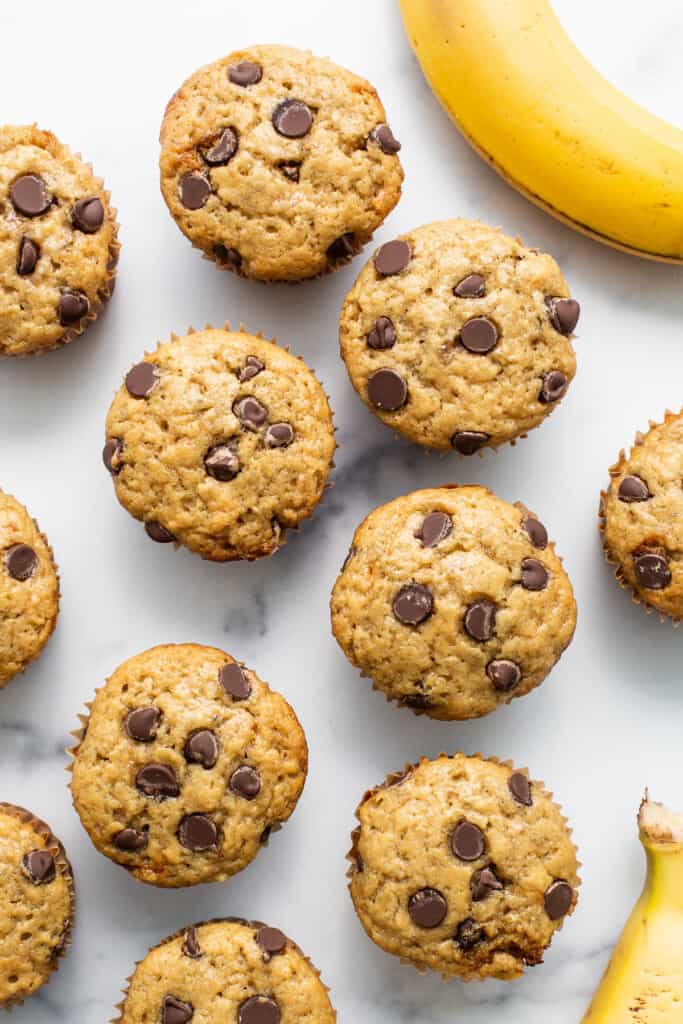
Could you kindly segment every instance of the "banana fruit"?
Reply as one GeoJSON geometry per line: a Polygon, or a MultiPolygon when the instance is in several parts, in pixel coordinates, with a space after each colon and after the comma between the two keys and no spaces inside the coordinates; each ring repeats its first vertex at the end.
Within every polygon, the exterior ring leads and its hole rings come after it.
{"type": "Polygon", "coordinates": [[[683,1024],[683,815],[674,814],[660,804],[649,801],[647,795],[640,808],[638,819],[640,836],[647,858],[647,876],[642,894],[626,925],[582,1024],[683,1024]]]}
{"type": "Polygon", "coordinates": [[[683,131],[650,114],[613,87],[585,59],[566,34],[547,0],[399,0],[406,31],[429,84],[467,140],[507,181],[535,203],[570,226],[607,244],[650,259],[683,263],[683,131]]]}

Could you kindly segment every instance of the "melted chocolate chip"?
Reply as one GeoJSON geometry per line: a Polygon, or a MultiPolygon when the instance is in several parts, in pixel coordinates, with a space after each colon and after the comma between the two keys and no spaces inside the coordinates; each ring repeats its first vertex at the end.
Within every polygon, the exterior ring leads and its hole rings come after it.
{"type": "Polygon", "coordinates": [[[210,166],[220,166],[225,165],[233,158],[237,151],[239,143],[237,133],[232,127],[227,127],[220,134],[216,142],[208,148],[202,150],[202,155],[205,162],[210,166]]]}
{"type": "Polygon", "coordinates": [[[347,232],[335,239],[327,248],[327,255],[330,260],[334,262],[346,262],[350,260],[356,252],[358,248],[355,237],[354,232],[347,232]]]}
{"type": "Polygon", "coordinates": [[[452,435],[451,440],[452,447],[461,455],[469,456],[472,455],[488,442],[490,438],[490,434],[476,431],[457,431],[452,435]]]}
{"type": "Polygon", "coordinates": [[[13,207],[18,213],[28,217],[35,217],[45,213],[52,203],[48,193],[46,184],[40,176],[32,174],[27,174],[16,179],[11,187],[10,196],[13,207]]]}
{"type": "Polygon", "coordinates": [[[531,591],[541,591],[547,587],[549,580],[549,575],[545,566],[539,560],[532,558],[528,558],[523,560],[521,567],[521,584],[524,589],[531,591]]]}
{"type": "Polygon", "coordinates": [[[519,803],[526,806],[531,806],[533,802],[531,790],[531,784],[527,776],[522,772],[514,772],[509,776],[508,783],[508,788],[514,800],[519,803]]]}
{"type": "Polygon", "coordinates": [[[456,826],[451,835],[450,844],[453,854],[461,860],[468,862],[477,860],[485,851],[485,838],[483,832],[477,826],[463,819],[456,826]]]}
{"type": "Polygon", "coordinates": [[[565,374],[557,370],[553,370],[544,375],[541,390],[539,394],[539,401],[544,404],[549,404],[557,401],[564,396],[568,388],[568,380],[565,374]]]}
{"type": "Polygon", "coordinates": [[[118,475],[122,468],[123,464],[122,456],[124,447],[123,440],[119,438],[108,438],[103,449],[102,456],[103,462],[108,471],[113,475],[118,475]]]}
{"type": "Polygon", "coordinates": [[[672,576],[667,559],[663,555],[646,551],[634,554],[634,570],[639,584],[645,589],[662,590],[669,586],[672,580],[672,576]]]}
{"type": "Polygon", "coordinates": [[[252,396],[247,396],[235,401],[233,405],[233,411],[240,421],[243,427],[252,431],[256,431],[262,426],[266,419],[268,414],[267,408],[252,396]]]}
{"type": "Polygon", "coordinates": [[[203,852],[216,847],[218,842],[218,830],[212,819],[207,815],[199,813],[183,816],[178,829],[178,840],[183,847],[193,852],[203,852]]]}
{"type": "Polygon", "coordinates": [[[161,763],[148,763],[140,768],[136,773],[135,782],[136,788],[145,795],[160,799],[173,798],[179,795],[180,789],[175,772],[171,766],[161,763]]]}
{"type": "Polygon", "coordinates": [[[278,104],[272,114],[272,123],[277,133],[288,138],[300,138],[309,133],[313,123],[313,114],[310,108],[302,101],[295,99],[285,99],[278,104]]]}
{"type": "Polygon", "coordinates": [[[422,543],[423,547],[435,547],[442,541],[451,534],[453,526],[452,519],[446,514],[442,512],[434,512],[427,515],[415,535],[422,543]]]}
{"type": "Polygon", "coordinates": [[[73,226],[77,229],[88,234],[96,233],[103,224],[105,212],[103,204],[99,197],[94,196],[77,200],[73,206],[71,216],[73,226]]]}
{"type": "Polygon", "coordinates": [[[301,163],[297,161],[282,161],[277,166],[285,177],[290,181],[294,183],[298,183],[300,179],[300,173],[301,163]]]}
{"type": "Polygon", "coordinates": [[[460,330],[459,339],[464,348],[474,354],[484,355],[491,351],[496,346],[498,339],[498,332],[494,323],[486,317],[475,317],[464,323],[460,330]]]}
{"type": "Polygon", "coordinates": [[[484,296],[486,291],[484,278],[479,274],[473,273],[468,275],[457,283],[453,289],[453,293],[456,297],[463,298],[472,298],[484,296]]]}
{"type": "Polygon", "coordinates": [[[18,252],[16,267],[17,274],[20,276],[30,276],[34,271],[40,255],[40,249],[39,245],[26,236],[23,236],[20,242],[18,252]]]}
{"type": "Polygon", "coordinates": [[[544,897],[544,906],[547,914],[551,920],[557,920],[565,916],[571,907],[573,900],[573,890],[569,884],[563,880],[559,880],[552,883],[545,892],[544,897]]]}
{"type": "Polygon", "coordinates": [[[262,361],[253,355],[246,356],[245,364],[239,371],[237,375],[239,381],[243,383],[251,379],[256,376],[266,368],[262,361]]]}
{"type": "Polygon", "coordinates": [[[270,449],[275,448],[288,447],[294,439],[295,434],[291,424],[284,422],[271,424],[266,430],[263,441],[265,447],[270,449]]]}
{"type": "Polygon", "coordinates": [[[650,499],[652,496],[646,483],[639,476],[631,475],[623,478],[619,485],[618,492],[618,497],[622,502],[629,503],[644,501],[650,499]]]}
{"type": "Polygon", "coordinates": [[[405,269],[411,261],[411,250],[409,244],[400,238],[381,245],[374,257],[374,264],[377,271],[382,277],[394,275],[405,269]]]}
{"type": "Polygon", "coordinates": [[[367,386],[367,394],[370,401],[375,407],[385,411],[394,411],[400,408],[406,403],[408,395],[407,385],[403,378],[393,370],[386,368],[375,371],[368,379],[367,386]]]}
{"type": "Polygon", "coordinates": [[[31,851],[25,855],[22,860],[22,865],[25,872],[33,884],[38,885],[51,883],[56,877],[56,866],[54,858],[51,852],[45,849],[31,851]]]}
{"type": "Polygon", "coordinates": [[[369,141],[374,142],[387,155],[393,155],[399,152],[401,148],[401,144],[394,136],[388,124],[381,124],[372,129],[368,137],[369,141]]]}
{"type": "Polygon", "coordinates": [[[130,738],[136,741],[145,743],[154,741],[161,719],[161,712],[154,705],[135,709],[129,712],[124,723],[125,730],[130,738]]]}
{"type": "Polygon", "coordinates": [[[256,995],[247,999],[239,1006],[237,1020],[238,1024],[280,1024],[281,1018],[280,1010],[276,1001],[268,996],[256,995]]]}
{"type": "Polygon", "coordinates": [[[537,519],[531,515],[527,515],[522,521],[521,525],[533,546],[538,549],[544,549],[547,547],[548,539],[547,531],[543,524],[537,519]]]}
{"type": "Polygon", "coordinates": [[[207,201],[211,193],[211,187],[209,181],[200,172],[191,172],[184,175],[180,181],[180,198],[183,205],[186,209],[193,210],[197,210],[203,207],[207,201]]]}
{"type": "Polygon", "coordinates": [[[518,664],[511,660],[507,659],[498,659],[489,662],[486,668],[486,673],[496,690],[503,692],[507,692],[516,686],[519,682],[521,678],[521,670],[518,664]]]}
{"type": "Polygon", "coordinates": [[[241,468],[240,460],[237,454],[229,444],[217,444],[208,450],[204,458],[204,465],[208,475],[221,482],[227,482],[235,478],[241,468]]]}
{"type": "Polygon", "coordinates": [[[262,69],[258,64],[250,61],[242,61],[236,64],[228,66],[228,77],[231,82],[241,87],[257,84],[262,79],[262,69]]]}
{"type": "Polygon", "coordinates": [[[36,571],[39,563],[38,558],[34,550],[29,546],[25,544],[16,544],[7,549],[5,555],[5,560],[8,573],[15,580],[19,582],[24,582],[30,578],[36,571]]]}
{"type": "Polygon", "coordinates": [[[206,769],[213,768],[218,760],[218,743],[214,733],[208,729],[196,729],[189,734],[184,747],[184,755],[187,762],[200,764],[206,769]]]}
{"type": "Polygon", "coordinates": [[[550,321],[555,330],[566,336],[570,335],[573,331],[578,321],[580,313],[580,306],[577,300],[550,296],[546,296],[545,301],[550,321]]]}
{"type": "Polygon", "coordinates": [[[125,385],[130,395],[135,398],[140,399],[147,398],[160,380],[160,372],[158,368],[155,364],[149,362],[143,361],[132,367],[125,378],[125,385]]]}
{"type": "Polygon", "coordinates": [[[144,523],[144,528],[149,538],[158,543],[170,543],[176,540],[174,535],[161,524],[157,521],[148,521],[144,523]]]}
{"type": "Polygon", "coordinates": [[[251,693],[251,686],[241,667],[235,662],[227,664],[221,668],[218,674],[218,679],[226,694],[234,700],[239,701],[247,699],[251,693]]]}
{"type": "Polygon", "coordinates": [[[410,898],[408,905],[408,912],[414,924],[422,928],[435,928],[445,919],[447,912],[447,903],[442,893],[435,889],[427,887],[417,891],[410,898]]]}
{"type": "Polygon", "coordinates": [[[144,830],[139,831],[131,827],[127,827],[114,835],[113,839],[113,843],[116,848],[123,852],[140,852],[146,848],[148,844],[148,833],[144,830]]]}
{"type": "Polygon", "coordinates": [[[257,933],[255,937],[256,943],[262,950],[265,956],[269,958],[284,951],[287,944],[287,937],[283,932],[276,928],[266,926],[262,926],[257,933]]]}
{"type": "Polygon", "coordinates": [[[375,350],[383,350],[391,348],[395,344],[397,337],[395,329],[392,320],[385,316],[381,316],[376,319],[373,327],[367,335],[366,339],[368,347],[375,350]]]}
{"type": "Polygon", "coordinates": [[[233,772],[229,780],[229,788],[237,795],[245,799],[250,800],[254,799],[259,793],[261,789],[261,781],[259,773],[253,768],[247,765],[242,765],[233,772]]]}
{"type": "Polygon", "coordinates": [[[172,995],[167,995],[164,999],[162,1005],[161,1020],[161,1024],[188,1024],[192,1019],[194,1015],[194,1010],[191,1004],[185,1002],[172,995]]]}
{"type": "Polygon", "coordinates": [[[223,266],[234,271],[238,271],[242,264],[242,256],[235,248],[227,247],[221,244],[214,245],[213,252],[218,262],[223,266]]]}
{"type": "Polygon", "coordinates": [[[403,586],[394,596],[392,602],[392,611],[398,621],[407,625],[417,625],[429,618],[433,611],[433,595],[427,586],[417,583],[412,583],[403,586]]]}
{"type": "Polygon", "coordinates": [[[460,923],[456,930],[454,938],[455,943],[464,951],[468,951],[472,949],[483,940],[485,936],[482,928],[478,926],[472,918],[467,918],[460,923]]]}
{"type": "Polygon", "coordinates": [[[203,954],[200,945],[196,926],[191,926],[186,929],[182,945],[182,951],[184,955],[192,959],[197,959],[201,958],[203,954]]]}
{"type": "Polygon", "coordinates": [[[477,902],[482,901],[493,891],[498,891],[503,889],[503,884],[498,878],[492,865],[489,865],[474,874],[471,881],[471,889],[472,901],[477,902]]]}
{"type": "Polygon", "coordinates": [[[60,297],[58,307],[59,321],[62,326],[70,326],[76,323],[88,313],[89,309],[89,301],[86,295],[79,291],[75,290],[65,290],[60,297]]]}
{"type": "Polygon", "coordinates": [[[400,704],[411,709],[416,712],[425,710],[431,706],[431,702],[427,696],[421,693],[417,693],[404,696],[400,698],[400,704]]]}
{"type": "Polygon", "coordinates": [[[495,633],[497,607],[493,602],[487,599],[482,599],[473,603],[467,608],[464,618],[464,627],[469,636],[480,642],[485,642],[491,639],[495,633]]]}

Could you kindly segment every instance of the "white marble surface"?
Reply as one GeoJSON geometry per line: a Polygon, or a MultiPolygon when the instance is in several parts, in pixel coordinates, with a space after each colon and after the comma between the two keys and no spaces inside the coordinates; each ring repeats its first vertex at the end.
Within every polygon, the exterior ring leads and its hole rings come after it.
{"type": "MultiPolygon", "coordinates": [[[[683,402],[682,272],[606,250],[550,220],[501,182],[462,142],[430,94],[404,40],[394,0],[348,0],[344,3],[203,0],[96,5],[78,0],[0,5],[2,117],[20,123],[35,119],[88,156],[106,179],[121,217],[123,250],[117,293],[109,311],[87,337],[59,353],[0,366],[0,485],[25,502],[50,536],[62,570],[63,604],[57,632],[40,662],[0,694],[0,798],[25,804],[50,821],[74,860],[80,898],[75,943],[54,981],[13,1015],[18,1024],[94,1024],[108,1020],[123,980],[150,943],[187,922],[223,913],[263,918],[289,931],[320,965],[343,1021],[383,1024],[464,1020],[471,1024],[577,1022],[641,882],[642,863],[632,818],[644,786],[681,807],[682,634],[631,606],[604,566],[596,529],[597,499],[611,460],[637,429],[683,402]],[[337,312],[360,264],[299,288],[261,286],[216,273],[184,240],[166,213],[157,188],[157,132],[165,101],[189,72],[230,49],[261,39],[307,46],[367,75],[377,85],[399,139],[406,173],[405,195],[376,240],[426,221],[457,214],[481,217],[555,254],[582,304],[577,379],[556,415],[521,445],[478,460],[439,459],[398,440],[366,411],[352,391],[337,353],[337,312]],[[123,658],[157,643],[184,639],[223,646],[249,663],[295,704],[312,746],[310,778],[295,816],[251,867],[228,884],[173,893],[142,886],[93,850],[70,805],[63,752],[81,704],[123,658]],[[347,664],[328,631],[327,597],[356,523],[373,506],[416,487],[454,480],[486,482],[507,500],[522,499],[547,522],[575,585],[580,613],[575,641],[543,688],[489,718],[459,725],[435,723],[389,707],[347,664]],[[330,392],[340,432],[336,486],[310,524],[277,556],[260,564],[215,565],[153,544],[116,503],[100,458],[105,410],[125,369],[159,337],[228,318],[287,341],[315,367],[330,392]],[[405,968],[370,944],[356,920],[344,885],[345,858],[355,805],[364,789],[409,759],[460,748],[512,758],[549,782],[573,822],[584,868],[580,905],[541,965],[517,983],[448,984],[405,968]]],[[[647,22],[633,4],[556,2],[578,45],[626,91],[680,124],[680,42],[683,19],[677,0],[649,0],[647,22]]]]}

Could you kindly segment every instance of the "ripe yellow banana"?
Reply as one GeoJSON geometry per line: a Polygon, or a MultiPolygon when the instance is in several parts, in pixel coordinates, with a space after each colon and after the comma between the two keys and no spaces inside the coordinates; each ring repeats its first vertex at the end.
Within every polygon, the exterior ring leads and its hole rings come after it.
{"type": "Polygon", "coordinates": [[[674,814],[661,805],[646,799],[641,805],[638,820],[641,840],[647,856],[647,876],[642,894],[626,925],[582,1024],[683,1024],[683,815],[674,814]]]}
{"type": "Polygon", "coordinates": [[[547,0],[399,0],[406,31],[429,84],[469,142],[509,183],[557,218],[604,243],[653,259],[683,263],[683,132],[646,111],[614,88],[585,59],[566,34],[547,0]]]}

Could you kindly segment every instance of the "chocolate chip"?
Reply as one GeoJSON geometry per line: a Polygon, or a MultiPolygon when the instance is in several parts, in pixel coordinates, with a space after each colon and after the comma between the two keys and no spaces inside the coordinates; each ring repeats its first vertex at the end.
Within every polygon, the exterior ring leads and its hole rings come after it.
{"type": "Polygon", "coordinates": [[[547,587],[549,579],[548,571],[542,563],[536,559],[528,558],[523,560],[521,567],[521,584],[524,589],[532,591],[541,591],[547,587]]]}
{"type": "Polygon", "coordinates": [[[368,347],[375,350],[383,350],[391,348],[395,344],[397,337],[394,325],[391,319],[385,316],[381,316],[376,319],[373,327],[367,335],[366,339],[368,347]]]}
{"type": "Polygon", "coordinates": [[[533,546],[538,549],[545,549],[548,542],[548,537],[547,530],[540,521],[531,515],[527,515],[522,521],[521,525],[533,546]]]}
{"type": "Polygon", "coordinates": [[[266,826],[261,833],[259,841],[261,845],[267,845],[272,834],[276,833],[282,829],[282,822],[276,822],[266,826]]]}
{"type": "Polygon", "coordinates": [[[54,880],[56,876],[56,867],[54,858],[51,852],[45,849],[34,850],[23,856],[22,865],[31,882],[37,885],[46,884],[54,880]]]}
{"type": "Polygon", "coordinates": [[[252,431],[257,431],[267,419],[268,409],[252,396],[247,396],[235,401],[233,405],[233,411],[244,427],[252,431]]]}
{"type": "Polygon", "coordinates": [[[144,528],[149,538],[158,543],[172,543],[175,539],[173,534],[157,521],[148,521],[144,523],[144,528]]]}
{"type": "Polygon", "coordinates": [[[290,181],[294,183],[298,183],[300,179],[300,171],[301,163],[296,161],[283,161],[277,165],[284,176],[290,181]]]}
{"type": "Polygon", "coordinates": [[[666,558],[662,555],[650,552],[634,553],[634,569],[639,584],[646,589],[661,590],[669,586],[672,580],[672,575],[666,558]]]}
{"type": "Polygon", "coordinates": [[[424,928],[433,928],[442,923],[447,913],[447,904],[445,898],[438,890],[428,887],[417,891],[410,898],[408,904],[408,912],[413,922],[418,926],[424,928]]]}
{"type": "Polygon", "coordinates": [[[531,791],[531,785],[527,776],[521,772],[514,772],[509,776],[508,783],[508,788],[514,800],[526,806],[531,806],[533,801],[531,791]]]}
{"type": "Polygon", "coordinates": [[[289,446],[294,439],[294,431],[291,425],[285,422],[271,424],[267,429],[264,436],[264,446],[271,449],[289,446]]]}
{"type": "Polygon", "coordinates": [[[459,454],[467,456],[472,455],[485,445],[490,438],[490,434],[476,431],[456,431],[451,438],[451,445],[459,454]]]}
{"type": "Polygon", "coordinates": [[[242,87],[246,87],[250,85],[256,84],[262,79],[262,69],[258,64],[250,61],[242,61],[236,64],[228,66],[228,75],[229,79],[232,83],[242,87]]]}
{"type": "Polygon", "coordinates": [[[139,852],[145,849],[148,843],[148,835],[145,830],[139,831],[131,827],[127,827],[114,835],[113,839],[113,843],[116,848],[123,852],[139,852]]]}
{"type": "Polygon", "coordinates": [[[285,99],[278,104],[272,114],[272,123],[278,134],[288,138],[300,138],[309,133],[313,123],[313,114],[309,107],[302,101],[295,99],[285,99]]]}
{"type": "Polygon", "coordinates": [[[264,926],[259,929],[256,935],[256,942],[268,958],[284,951],[287,944],[287,937],[283,932],[276,928],[264,926]]]}
{"type": "Polygon", "coordinates": [[[102,456],[103,462],[108,471],[113,475],[118,475],[122,468],[123,463],[122,456],[124,446],[122,438],[108,438],[103,449],[102,456]]]}
{"type": "Polygon", "coordinates": [[[189,734],[184,747],[184,755],[187,762],[200,764],[207,769],[214,768],[218,758],[218,742],[213,732],[208,729],[196,729],[189,734]]]}
{"type": "Polygon", "coordinates": [[[149,362],[143,361],[132,367],[126,376],[125,381],[125,385],[129,393],[132,397],[140,399],[148,397],[151,392],[158,383],[160,379],[160,372],[158,367],[154,364],[149,362]]]}
{"type": "Polygon", "coordinates": [[[162,1005],[161,1024],[188,1024],[192,1019],[194,1014],[194,1010],[191,1004],[185,1002],[172,995],[167,995],[164,999],[162,1005]]]}
{"type": "Polygon", "coordinates": [[[539,394],[539,402],[546,404],[556,402],[564,396],[568,388],[568,381],[566,375],[560,371],[556,370],[552,370],[543,376],[543,380],[541,390],[539,394]]]}
{"type": "Polygon", "coordinates": [[[498,339],[498,332],[494,323],[485,317],[475,317],[464,323],[460,330],[459,339],[461,343],[469,352],[482,355],[488,353],[496,346],[498,339]]]}
{"type": "Polygon", "coordinates": [[[467,918],[460,923],[457,928],[455,933],[454,940],[459,947],[465,951],[469,951],[484,939],[484,932],[482,928],[478,926],[472,918],[467,918]]]}
{"type": "Polygon", "coordinates": [[[241,468],[240,462],[237,454],[229,444],[220,444],[210,447],[204,458],[204,465],[208,475],[221,482],[227,482],[235,478],[241,468]]]}
{"type": "Polygon", "coordinates": [[[577,300],[558,297],[546,296],[545,303],[548,310],[549,318],[552,325],[558,332],[566,336],[570,335],[573,331],[578,321],[580,312],[580,306],[577,300]]]}
{"type": "Polygon", "coordinates": [[[221,244],[214,245],[214,254],[219,263],[224,266],[235,271],[239,270],[242,264],[242,255],[234,248],[225,247],[221,244]]]}
{"type": "Polygon", "coordinates": [[[399,273],[407,267],[411,260],[411,250],[409,244],[404,240],[396,239],[381,246],[374,257],[374,265],[380,276],[390,276],[399,273]]]}
{"type": "Polygon", "coordinates": [[[25,544],[17,544],[9,547],[6,551],[5,557],[7,569],[10,576],[17,581],[24,582],[30,578],[36,571],[39,563],[38,558],[34,550],[29,546],[25,544]]]}
{"type": "Polygon", "coordinates": [[[472,878],[471,883],[471,893],[473,902],[478,902],[484,899],[493,891],[503,890],[503,884],[498,878],[492,866],[488,866],[475,873],[472,878]]]}
{"type": "Polygon", "coordinates": [[[254,799],[259,793],[261,789],[261,781],[259,773],[253,768],[247,765],[242,765],[233,772],[229,780],[229,788],[237,795],[245,799],[250,800],[254,799]]]}
{"type": "Polygon", "coordinates": [[[618,498],[623,502],[630,503],[648,500],[652,496],[645,482],[639,476],[631,475],[623,478],[619,485],[618,492],[618,498]]]}
{"type": "Polygon", "coordinates": [[[487,599],[481,599],[468,606],[464,618],[464,627],[467,633],[476,641],[485,642],[491,639],[495,633],[497,607],[493,602],[487,599]]]}
{"type": "Polygon", "coordinates": [[[275,1000],[266,996],[256,995],[249,998],[239,1006],[237,1020],[239,1024],[280,1024],[281,1016],[279,1006],[275,1000]]]}
{"type": "Polygon", "coordinates": [[[377,144],[384,153],[388,155],[392,155],[398,153],[401,148],[401,144],[394,136],[388,124],[381,124],[372,129],[369,135],[369,140],[377,144]]]}
{"type": "Polygon", "coordinates": [[[27,236],[23,236],[19,245],[16,267],[17,274],[20,276],[28,276],[32,274],[35,268],[40,255],[40,249],[37,243],[28,238],[27,236]]]}
{"type": "Polygon", "coordinates": [[[127,716],[124,723],[125,730],[130,738],[139,742],[152,742],[156,737],[161,718],[161,712],[154,705],[133,709],[127,716]]]}
{"type": "Polygon", "coordinates": [[[453,289],[453,293],[456,297],[463,298],[472,298],[484,296],[486,291],[485,280],[480,274],[473,273],[468,275],[457,283],[453,289]]]}
{"type": "Polygon", "coordinates": [[[417,583],[412,583],[404,586],[394,595],[392,602],[392,610],[395,617],[402,623],[408,625],[416,625],[426,620],[433,613],[433,595],[427,586],[417,583]]]}
{"type": "Polygon", "coordinates": [[[415,535],[417,539],[421,540],[423,547],[433,547],[439,544],[443,540],[451,534],[453,526],[452,519],[446,514],[442,512],[434,512],[427,515],[415,535]]]}
{"type": "Polygon", "coordinates": [[[347,232],[333,241],[327,249],[327,257],[334,262],[344,262],[350,260],[357,250],[357,246],[354,233],[352,232],[347,232]]]}
{"type": "Polygon", "coordinates": [[[191,926],[186,929],[182,946],[182,951],[185,956],[194,959],[198,959],[203,956],[199,941],[197,927],[191,926]]]}
{"type": "Polygon", "coordinates": [[[511,660],[507,659],[500,659],[489,662],[486,668],[486,673],[496,690],[503,692],[507,692],[519,683],[521,676],[521,670],[518,664],[511,660]]]}
{"type": "Polygon", "coordinates": [[[207,201],[211,193],[211,186],[205,176],[198,172],[191,172],[184,175],[180,181],[180,195],[181,201],[184,207],[190,210],[197,210],[203,207],[207,201]]]}
{"type": "Polygon", "coordinates": [[[485,851],[485,838],[483,832],[475,825],[463,819],[456,826],[451,835],[450,843],[453,854],[461,860],[468,862],[477,860],[485,851]]]}
{"type": "Polygon", "coordinates": [[[34,217],[41,215],[50,207],[51,201],[44,181],[39,175],[28,174],[17,178],[11,187],[10,196],[12,204],[17,212],[25,216],[34,217]]]}
{"type": "Polygon", "coordinates": [[[199,813],[183,816],[178,829],[178,840],[183,847],[193,852],[202,852],[216,847],[218,842],[218,830],[212,819],[207,815],[199,813]]]}
{"type": "Polygon", "coordinates": [[[105,213],[103,204],[99,197],[95,196],[77,200],[73,205],[71,217],[73,226],[77,229],[85,233],[90,234],[97,232],[103,223],[105,213]]]}
{"type": "Polygon", "coordinates": [[[544,897],[544,904],[546,912],[551,920],[558,920],[567,914],[573,902],[573,890],[567,881],[559,880],[552,883],[545,892],[544,897]]]}
{"type": "Polygon", "coordinates": [[[400,704],[415,711],[425,710],[431,706],[431,702],[428,697],[421,693],[414,694],[408,695],[400,698],[400,704]]]}
{"type": "Polygon", "coordinates": [[[256,356],[250,355],[246,357],[244,365],[238,372],[237,377],[240,382],[245,382],[253,378],[265,369],[264,364],[256,356]]]}
{"type": "Polygon", "coordinates": [[[367,387],[368,398],[375,407],[385,411],[393,411],[403,406],[407,402],[408,390],[406,383],[400,375],[391,369],[384,368],[376,371],[368,378],[367,387]]]}
{"type": "Polygon", "coordinates": [[[75,290],[65,290],[61,295],[59,301],[58,309],[60,324],[63,326],[70,326],[77,322],[89,312],[89,301],[86,295],[79,291],[75,290]]]}
{"type": "Polygon", "coordinates": [[[205,162],[211,166],[219,166],[226,165],[236,153],[239,145],[237,132],[232,127],[227,127],[222,132],[216,142],[207,149],[202,150],[202,155],[205,162]]]}
{"type": "Polygon", "coordinates": [[[180,789],[174,769],[170,766],[162,763],[148,763],[137,771],[135,779],[136,788],[145,795],[161,799],[179,796],[180,789]]]}
{"type": "Polygon", "coordinates": [[[227,695],[238,701],[247,699],[251,693],[251,686],[241,667],[235,662],[224,665],[218,673],[219,682],[227,695]]]}

